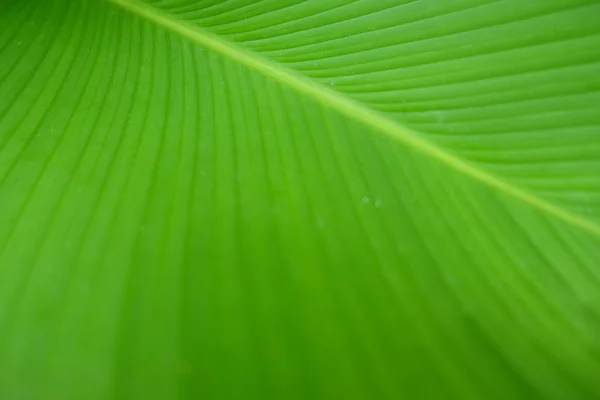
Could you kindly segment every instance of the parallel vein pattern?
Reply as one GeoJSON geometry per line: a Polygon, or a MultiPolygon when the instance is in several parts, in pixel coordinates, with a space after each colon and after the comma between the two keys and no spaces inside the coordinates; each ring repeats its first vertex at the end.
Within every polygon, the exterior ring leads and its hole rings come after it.
{"type": "MultiPolygon", "coordinates": [[[[340,112],[297,89],[110,3],[101,1],[38,0],[0,6],[0,87],[0,399],[241,399],[397,399],[401,398],[496,399],[593,399],[599,397],[600,345],[600,240],[595,234],[467,175],[340,112]]],[[[252,50],[272,58],[279,39],[291,34],[290,53],[275,60],[294,68],[302,64],[302,40],[316,20],[343,27],[341,9],[350,21],[380,21],[372,29],[400,26],[397,15],[380,12],[401,9],[403,17],[433,15],[473,12],[491,5],[458,1],[445,3],[365,1],[178,1],[152,3],[240,43],[252,50]],[[286,22],[293,11],[300,22],[286,22]]],[[[376,104],[350,93],[362,86],[335,84],[336,90],[373,108],[376,104]]],[[[319,81],[334,67],[299,71],[319,81]]],[[[557,11],[579,9],[553,1],[557,11]]],[[[565,199],[578,191],[564,186],[565,199]]],[[[582,160],[593,169],[597,160],[582,160]]],[[[356,73],[357,82],[369,75],[356,73]]]]}
{"type": "Polygon", "coordinates": [[[209,30],[267,58],[278,62],[386,114],[484,169],[504,177],[515,184],[588,218],[597,219],[600,211],[600,54],[596,49],[600,47],[600,3],[594,0],[562,0],[545,2],[472,0],[439,1],[370,0],[354,1],[290,0],[197,2],[172,0],[144,0],[150,4],[195,25],[209,30]]]}

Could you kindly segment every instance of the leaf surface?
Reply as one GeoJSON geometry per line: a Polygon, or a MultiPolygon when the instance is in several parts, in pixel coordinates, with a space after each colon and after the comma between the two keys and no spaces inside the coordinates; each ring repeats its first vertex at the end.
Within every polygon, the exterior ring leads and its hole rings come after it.
{"type": "Polygon", "coordinates": [[[597,1],[351,1],[35,0],[0,4],[0,186],[0,399],[309,398],[391,399],[406,398],[590,399],[600,397],[600,224],[600,148],[599,113],[600,9],[597,1]]]}

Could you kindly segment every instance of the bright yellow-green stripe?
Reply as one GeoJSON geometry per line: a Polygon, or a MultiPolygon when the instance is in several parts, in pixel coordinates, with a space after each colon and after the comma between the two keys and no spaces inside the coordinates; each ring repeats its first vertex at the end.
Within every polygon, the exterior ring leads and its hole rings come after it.
{"type": "Polygon", "coordinates": [[[583,229],[600,237],[600,226],[578,215],[572,213],[514,186],[487,172],[482,170],[442,149],[408,129],[374,111],[323,86],[262,57],[248,51],[211,33],[166,14],[138,0],[108,0],[137,15],[175,32],[197,43],[275,79],[304,93],[351,118],[390,136],[439,161],[479,181],[505,193],[526,202],[535,207],[583,229]]]}

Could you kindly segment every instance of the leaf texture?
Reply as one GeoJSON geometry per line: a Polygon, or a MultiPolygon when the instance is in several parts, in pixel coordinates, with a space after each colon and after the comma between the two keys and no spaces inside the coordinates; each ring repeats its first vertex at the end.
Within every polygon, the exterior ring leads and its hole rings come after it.
{"type": "Polygon", "coordinates": [[[33,0],[0,4],[0,157],[0,399],[316,398],[383,399],[414,398],[591,399],[600,397],[600,227],[597,220],[600,197],[600,146],[598,108],[600,10],[596,1],[505,2],[479,1],[243,1],[33,0]]]}
{"type": "Polygon", "coordinates": [[[545,2],[472,0],[438,1],[290,1],[270,0],[259,2],[183,2],[154,0],[152,4],[192,24],[209,30],[329,86],[423,134],[461,157],[477,163],[479,167],[575,212],[597,220],[600,201],[599,129],[600,115],[598,111],[600,80],[598,73],[600,38],[597,20],[600,13],[600,4],[593,0],[556,0],[545,2]]]}

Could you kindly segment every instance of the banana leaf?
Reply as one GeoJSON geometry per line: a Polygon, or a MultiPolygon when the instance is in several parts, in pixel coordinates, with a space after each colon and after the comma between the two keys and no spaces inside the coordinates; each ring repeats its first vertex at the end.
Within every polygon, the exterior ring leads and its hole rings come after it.
{"type": "Polygon", "coordinates": [[[600,391],[600,2],[594,0],[37,0],[0,0],[0,400],[210,399],[599,399],[600,391]]]}

